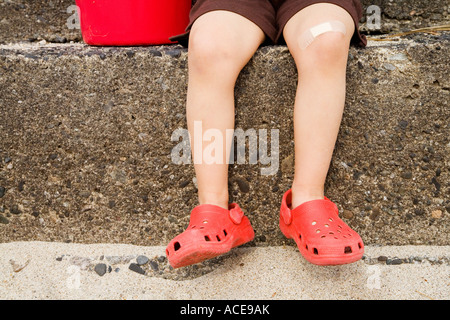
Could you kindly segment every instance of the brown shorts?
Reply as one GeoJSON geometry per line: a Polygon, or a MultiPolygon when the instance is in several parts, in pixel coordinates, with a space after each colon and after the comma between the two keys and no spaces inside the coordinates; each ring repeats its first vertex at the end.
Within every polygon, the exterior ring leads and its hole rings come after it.
{"type": "Polygon", "coordinates": [[[184,46],[188,45],[189,32],[196,19],[205,13],[216,10],[224,10],[236,13],[243,16],[253,22],[260,27],[266,36],[268,44],[274,44],[285,43],[282,34],[285,24],[299,11],[310,5],[318,3],[331,3],[339,6],[345,9],[352,16],[356,28],[351,42],[360,46],[366,46],[367,42],[366,37],[359,32],[358,25],[363,13],[360,0],[332,0],[328,1],[320,0],[197,0],[190,12],[190,23],[186,29],[186,33],[172,37],[171,40],[177,41],[184,46]]]}

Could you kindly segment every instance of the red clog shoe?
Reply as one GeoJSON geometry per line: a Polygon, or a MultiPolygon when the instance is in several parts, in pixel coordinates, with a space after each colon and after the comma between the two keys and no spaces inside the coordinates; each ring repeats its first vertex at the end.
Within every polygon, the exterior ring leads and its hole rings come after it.
{"type": "Polygon", "coordinates": [[[254,239],[254,231],[249,220],[238,205],[233,202],[227,210],[218,206],[206,204],[197,206],[192,210],[188,227],[183,233],[175,237],[168,245],[166,249],[166,254],[170,264],[173,268],[177,268],[201,262],[228,252],[233,248],[242,245],[254,239]]]}
{"type": "Polygon", "coordinates": [[[308,201],[291,210],[292,191],[288,190],[283,197],[280,212],[280,228],[282,232],[287,238],[294,239],[298,247],[301,254],[310,262],[317,265],[338,265],[351,263],[357,261],[362,258],[364,251],[364,245],[361,237],[342,220],[338,217],[338,209],[336,205],[326,197],[324,199],[308,201]]]}

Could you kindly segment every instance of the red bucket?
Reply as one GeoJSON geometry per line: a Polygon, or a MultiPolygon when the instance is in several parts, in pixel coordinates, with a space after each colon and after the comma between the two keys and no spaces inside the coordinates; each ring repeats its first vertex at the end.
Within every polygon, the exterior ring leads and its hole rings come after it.
{"type": "Polygon", "coordinates": [[[124,46],[129,45],[149,45],[168,44],[173,43],[168,38],[183,33],[189,22],[189,15],[192,0],[76,0],[76,3],[79,8],[81,28],[83,39],[87,44],[94,45],[124,46]]]}

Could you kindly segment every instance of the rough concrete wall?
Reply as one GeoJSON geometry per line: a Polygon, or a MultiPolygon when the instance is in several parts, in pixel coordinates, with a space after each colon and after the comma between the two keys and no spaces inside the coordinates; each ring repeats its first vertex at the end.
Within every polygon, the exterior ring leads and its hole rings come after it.
{"type": "Polygon", "coordinates": [[[381,28],[373,31],[368,30],[366,23],[366,17],[362,18],[360,28],[362,32],[369,34],[381,34],[401,32],[426,27],[448,24],[450,20],[450,6],[448,1],[443,1],[439,0],[435,1],[419,0],[408,1],[400,0],[362,0],[362,2],[365,12],[369,6],[374,5],[379,6],[381,10],[381,28]]]}
{"type": "MultiPolygon", "coordinates": [[[[28,45],[0,46],[0,217],[0,242],[19,240],[44,240],[86,242],[122,242],[147,245],[163,245],[187,226],[190,211],[196,203],[193,165],[175,165],[170,158],[171,150],[177,143],[170,140],[175,128],[185,128],[186,51],[176,46],[145,48],[95,48],[82,45],[28,45]]],[[[448,105],[450,85],[446,71],[449,64],[449,34],[439,36],[422,36],[419,41],[411,40],[372,43],[367,49],[351,48],[348,70],[348,93],[344,118],[326,186],[327,196],[337,203],[345,220],[360,233],[367,244],[449,244],[450,186],[450,110],[448,105]]],[[[263,176],[260,171],[265,165],[234,165],[230,167],[230,197],[246,210],[256,231],[255,245],[280,245],[285,241],[278,228],[278,213],[281,197],[292,181],[293,149],[292,112],[297,76],[294,63],[286,47],[275,46],[261,48],[240,75],[236,91],[236,128],[280,129],[279,169],[275,175],[263,176]]]]}
{"type": "MultiPolygon", "coordinates": [[[[192,165],[174,165],[169,155],[176,143],[170,140],[175,128],[185,128],[186,51],[177,46],[142,48],[93,48],[82,45],[81,31],[67,28],[67,20],[74,12],[66,12],[74,0],[0,0],[0,44],[16,43],[0,46],[0,241],[31,240],[87,242],[123,242],[147,245],[162,245],[186,227],[191,209],[196,203],[196,191],[192,165]],[[76,43],[61,45],[36,45],[41,40],[56,43],[76,43]]],[[[448,66],[449,62],[449,32],[434,36],[417,34],[392,42],[374,42],[366,49],[351,48],[348,70],[348,94],[343,122],[327,182],[327,196],[338,203],[344,219],[361,234],[367,244],[449,244],[450,184],[450,126],[448,66]]],[[[279,245],[285,241],[278,229],[279,200],[292,181],[293,149],[291,116],[297,76],[292,58],[284,46],[261,48],[241,74],[236,89],[236,127],[247,129],[280,129],[279,169],[275,175],[263,176],[260,172],[264,164],[230,166],[230,197],[245,208],[256,230],[255,245],[279,245]]],[[[382,12],[381,29],[369,31],[364,17],[361,21],[360,29],[367,34],[383,34],[448,23],[450,8],[447,0],[362,0],[363,6],[378,5],[382,12]]]]}

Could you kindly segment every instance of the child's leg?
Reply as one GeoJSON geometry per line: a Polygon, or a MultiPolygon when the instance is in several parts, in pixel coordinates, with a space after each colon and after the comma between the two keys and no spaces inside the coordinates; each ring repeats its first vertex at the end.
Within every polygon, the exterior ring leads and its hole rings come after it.
{"type": "Polygon", "coordinates": [[[228,170],[227,162],[230,151],[230,146],[226,144],[226,130],[230,131],[234,130],[234,86],[241,69],[245,66],[264,39],[264,34],[260,28],[249,20],[237,14],[226,11],[212,11],[203,15],[196,20],[191,30],[189,41],[188,59],[189,65],[189,78],[187,98],[187,122],[191,140],[192,153],[198,186],[198,196],[200,204],[213,204],[228,209],[228,170]],[[202,148],[196,148],[196,141],[203,138],[194,136],[194,123],[200,121],[203,134],[211,128],[222,134],[223,142],[222,159],[218,163],[208,164],[202,153],[210,142],[202,141],[202,148]]]}
{"type": "Polygon", "coordinates": [[[320,3],[305,8],[295,15],[286,25],[284,31],[284,36],[290,51],[295,60],[299,75],[298,87],[294,112],[295,166],[295,173],[292,188],[292,209],[309,200],[324,199],[324,186],[339,129],[345,102],[346,70],[349,45],[355,27],[352,19],[348,12],[336,5],[320,3]],[[316,37],[309,46],[305,47],[301,40],[305,32],[311,28],[327,21],[340,21],[345,25],[346,33],[338,32],[326,32],[316,37]]]}

